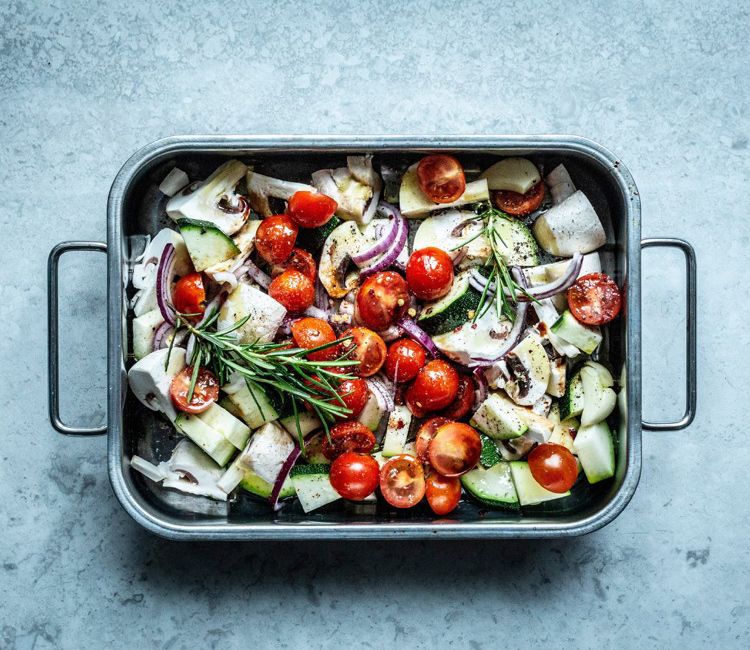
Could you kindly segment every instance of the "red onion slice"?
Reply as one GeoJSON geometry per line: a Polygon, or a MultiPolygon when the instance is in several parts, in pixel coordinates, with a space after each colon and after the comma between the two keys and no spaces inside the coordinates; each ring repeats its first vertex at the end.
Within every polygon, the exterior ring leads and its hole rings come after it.
{"type": "Polygon", "coordinates": [[[319,277],[316,277],[315,286],[315,295],[314,304],[318,309],[325,310],[329,309],[330,305],[329,298],[327,292],[320,281],[319,277]]]}
{"type": "Polygon", "coordinates": [[[156,283],[156,293],[157,303],[163,318],[170,325],[174,326],[176,323],[176,315],[174,310],[171,305],[171,285],[174,273],[174,268],[176,255],[173,243],[168,243],[163,249],[157,270],[156,283]]]}
{"type": "Polygon", "coordinates": [[[385,381],[379,377],[376,376],[368,378],[368,383],[380,405],[383,410],[390,413],[395,409],[395,402],[393,396],[393,391],[387,386],[385,381]]]}
{"type": "MultiPolygon", "coordinates": [[[[581,270],[583,261],[583,254],[576,252],[564,274],[555,281],[535,287],[528,288],[527,293],[532,297],[540,300],[551,297],[564,291],[571,287],[575,282],[581,270]]],[[[520,301],[529,299],[521,293],[519,296],[520,301]]]]}
{"type": "Polygon", "coordinates": [[[174,327],[165,321],[155,330],[153,340],[153,350],[157,350],[165,348],[168,346],[168,339],[170,332],[174,330],[174,327]]]}
{"type": "Polygon", "coordinates": [[[269,499],[270,504],[273,510],[276,511],[280,510],[282,506],[279,502],[279,497],[282,487],[300,455],[301,455],[301,450],[297,445],[295,447],[283,463],[275,482],[269,499]]]}
{"type": "Polygon", "coordinates": [[[240,279],[247,273],[257,284],[266,289],[270,286],[271,280],[270,276],[260,269],[252,260],[248,258],[244,262],[235,272],[236,278],[240,279]]]}
{"type": "Polygon", "coordinates": [[[392,222],[386,233],[370,248],[358,254],[351,256],[352,262],[359,267],[362,267],[365,263],[386,252],[393,244],[399,232],[400,225],[397,216],[388,217],[392,222]]]}
{"type": "Polygon", "coordinates": [[[386,269],[394,263],[400,254],[407,242],[408,234],[408,227],[404,218],[399,214],[396,219],[398,230],[394,241],[391,247],[381,256],[373,261],[369,266],[363,267],[360,271],[360,277],[363,278],[386,269]]]}
{"type": "Polygon", "coordinates": [[[398,325],[402,328],[404,332],[424,347],[433,358],[439,356],[439,351],[433,342],[431,337],[423,330],[410,318],[406,317],[399,321],[398,325]]]}

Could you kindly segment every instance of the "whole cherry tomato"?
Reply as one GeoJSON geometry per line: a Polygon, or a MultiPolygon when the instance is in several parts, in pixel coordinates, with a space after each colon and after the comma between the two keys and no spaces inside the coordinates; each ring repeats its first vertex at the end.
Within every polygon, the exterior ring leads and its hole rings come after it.
{"type": "Polygon", "coordinates": [[[435,416],[423,422],[419,428],[416,435],[415,445],[417,457],[423,462],[429,462],[429,446],[438,429],[445,424],[452,422],[452,420],[442,416],[435,416]]]}
{"type": "Polygon", "coordinates": [[[406,267],[406,278],[410,290],[419,300],[434,301],[444,296],[450,291],[454,278],[453,262],[449,254],[436,247],[426,247],[413,252],[406,267]]]}
{"type": "Polygon", "coordinates": [[[379,482],[379,466],[377,461],[371,456],[365,454],[350,452],[345,452],[339,456],[332,462],[330,470],[330,482],[333,487],[343,498],[358,501],[363,500],[374,492],[379,482]]]}
{"type": "Polygon", "coordinates": [[[420,370],[417,376],[406,392],[406,404],[416,417],[423,417],[425,413],[440,410],[447,407],[456,397],[459,385],[459,375],[453,366],[444,360],[437,359],[429,362],[420,370]]]}
{"type": "Polygon", "coordinates": [[[182,314],[189,314],[195,317],[203,315],[206,305],[206,294],[204,286],[202,273],[195,272],[186,275],[180,278],[175,285],[172,294],[173,303],[176,311],[182,314]]]}
{"type": "Polygon", "coordinates": [[[575,484],[578,474],[578,467],[574,455],[564,446],[553,443],[545,443],[537,446],[528,455],[529,470],[536,481],[547,490],[557,493],[565,493],[575,484]]]}
{"type": "Polygon", "coordinates": [[[270,264],[281,264],[288,259],[294,247],[298,233],[298,226],[287,214],[268,216],[260,224],[256,233],[255,246],[260,256],[270,264]]]}
{"type": "Polygon", "coordinates": [[[305,275],[314,283],[316,279],[317,269],[316,264],[311,254],[303,249],[294,247],[288,259],[283,264],[274,265],[271,272],[272,277],[276,277],[288,269],[294,269],[299,271],[305,275]]]}
{"type": "Polygon", "coordinates": [[[336,201],[324,194],[305,191],[298,191],[290,198],[287,208],[287,212],[291,217],[300,227],[311,228],[319,227],[327,223],[333,216],[338,206],[336,201]]]}
{"type": "Polygon", "coordinates": [[[476,430],[464,423],[453,422],[441,426],[437,431],[429,446],[429,462],[436,472],[444,476],[458,476],[467,472],[474,468],[480,460],[482,445],[480,437],[476,430]]]}
{"type": "Polygon", "coordinates": [[[343,343],[343,349],[349,360],[355,360],[359,362],[359,366],[352,366],[352,372],[362,377],[368,377],[377,373],[386,361],[387,352],[385,343],[380,335],[367,328],[361,327],[355,327],[346,331],[342,338],[353,337],[343,343]]]}
{"type": "Polygon", "coordinates": [[[268,290],[268,294],[287,309],[288,312],[292,314],[300,313],[311,306],[314,300],[314,294],[315,290],[313,284],[308,277],[296,270],[292,269],[288,269],[272,280],[268,290]]]}
{"type": "Polygon", "coordinates": [[[357,314],[362,323],[376,331],[382,331],[393,325],[406,314],[409,304],[409,296],[407,284],[403,277],[394,271],[385,271],[377,273],[366,279],[359,289],[356,298],[357,314]]]}
{"type": "Polygon", "coordinates": [[[369,394],[369,389],[365,380],[360,378],[348,379],[341,381],[338,387],[337,394],[340,396],[351,413],[348,417],[355,418],[360,415],[366,404],[369,394]]]}
{"type": "Polygon", "coordinates": [[[460,162],[452,156],[442,154],[428,155],[417,164],[417,176],[420,188],[429,199],[436,203],[449,203],[457,200],[465,192],[466,184],[464,171],[460,162]]]}
{"type": "Polygon", "coordinates": [[[459,477],[446,477],[432,471],[426,478],[426,497],[429,505],[435,514],[442,516],[451,512],[458,506],[461,495],[461,483],[459,477]]]}
{"type": "Polygon", "coordinates": [[[192,378],[193,366],[187,366],[172,378],[170,386],[170,397],[173,404],[181,411],[191,414],[203,413],[219,398],[219,384],[215,375],[205,368],[199,369],[191,400],[187,399],[192,378]]]}
{"type": "MultiPolygon", "coordinates": [[[[306,317],[293,321],[290,328],[293,338],[298,348],[313,349],[336,341],[335,332],[327,322],[319,318],[306,317]]],[[[338,344],[330,347],[306,354],[307,358],[314,361],[330,361],[338,357],[341,351],[338,344]]]]}
{"type": "Polygon", "coordinates": [[[424,365],[426,361],[426,351],[420,344],[412,339],[404,338],[395,341],[391,344],[388,350],[385,371],[387,376],[392,380],[398,382],[407,382],[413,380],[424,365]]]}
{"type": "Polygon", "coordinates": [[[530,214],[539,208],[543,201],[545,194],[544,181],[540,181],[526,193],[522,194],[507,190],[498,190],[492,192],[492,200],[497,208],[508,214],[516,216],[525,216],[530,214]]]}
{"type": "Polygon", "coordinates": [[[422,464],[413,456],[404,454],[389,459],[380,470],[380,488],[384,498],[391,505],[397,508],[409,508],[418,504],[422,499],[425,493],[425,479],[422,464]]]}
{"type": "Polygon", "coordinates": [[[577,320],[588,325],[601,325],[612,321],[620,312],[622,301],[620,290],[612,278],[603,273],[593,273],[578,278],[568,291],[567,295],[570,311],[577,320]]]}
{"type": "Polygon", "coordinates": [[[475,385],[473,379],[465,375],[459,375],[459,384],[457,394],[455,400],[441,412],[442,415],[453,420],[458,420],[466,416],[471,410],[474,405],[476,396],[475,393],[475,385]]]}
{"type": "Polygon", "coordinates": [[[376,440],[373,432],[364,425],[354,420],[350,420],[335,425],[329,430],[330,437],[324,437],[322,448],[323,455],[329,460],[333,460],[343,453],[347,452],[370,453],[375,445],[376,440]]]}

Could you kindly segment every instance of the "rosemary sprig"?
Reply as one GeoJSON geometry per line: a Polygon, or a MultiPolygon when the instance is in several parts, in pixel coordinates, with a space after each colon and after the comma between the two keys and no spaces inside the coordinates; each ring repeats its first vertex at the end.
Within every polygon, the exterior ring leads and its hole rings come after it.
{"type": "MultiPolygon", "coordinates": [[[[218,311],[198,326],[181,314],[177,314],[177,329],[183,328],[194,337],[194,352],[189,362],[194,367],[188,399],[191,399],[199,367],[207,367],[215,374],[221,385],[227,383],[231,374],[237,372],[243,377],[254,397],[254,388],[266,392],[271,391],[282,405],[291,402],[291,408],[295,417],[300,446],[304,449],[299,420],[299,413],[307,403],[320,419],[327,436],[330,423],[337,419],[346,418],[351,412],[337,393],[338,384],[345,379],[354,379],[352,374],[340,373],[340,369],[358,365],[359,361],[348,359],[348,352],[331,361],[318,361],[307,358],[308,353],[324,350],[350,340],[350,336],[310,349],[290,348],[284,343],[240,343],[234,333],[247,322],[248,316],[235,323],[231,328],[216,331],[214,326],[218,316],[218,311]]],[[[262,415],[262,405],[256,403],[262,415]]]]}
{"type": "Polygon", "coordinates": [[[514,306],[518,301],[517,296],[520,292],[527,295],[525,289],[516,282],[511,275],[510,270],[502,254],[507,248],[497,227],[499,220],[513,220],[510,216],[500,210],[482,203],[474,219],[484,222],[484,228],[451,250],[456,250],[467,245],[476,239],[483,236],[488,240],[491,250],[491,254],[484,266],[490,269],[487,275],[487,281],[472,319],[473,324],[488,311],[494,302],[497,311],[498,319],[502,316],[512,320],[515,314],[514,306]],[[492,289],[494,281],[494,294],[492,289]]]}

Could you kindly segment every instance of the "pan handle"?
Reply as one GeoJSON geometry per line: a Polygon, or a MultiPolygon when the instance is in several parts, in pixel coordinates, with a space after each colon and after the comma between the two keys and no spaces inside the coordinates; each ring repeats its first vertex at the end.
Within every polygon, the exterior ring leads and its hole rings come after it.
{"type": "Polygon", "coordinates": [[[81,428],[67,425],[61,419],[59,411],[59,361],[58,338],[58,267],[60,257],[65,253],[71,251],[98,251],[106,253],[107,245],[101,242],[81,241],[69,241],[58,244],[51,251],[48,258],[48,382],[49,414],[52,425],[59,433],[70,435],[95,435],[105,433],[107,429],[106,425],[92,428],[81,428]]]}
{"type": "Polygon", "coordinates": [[[653,238],[641,240],[641,248],[658,247],[665,247],[678,248],[684,253],[686,264],[686,408],[683,417],[677,421],[656,423],[643,421],[641,426],[645,429],[667,431],[684,429],[691,424],[695,416],[697,400],[696,315],[697,296],[696,265],[696,258],[694,249],[688,242],[675,238],[653,238]]]}

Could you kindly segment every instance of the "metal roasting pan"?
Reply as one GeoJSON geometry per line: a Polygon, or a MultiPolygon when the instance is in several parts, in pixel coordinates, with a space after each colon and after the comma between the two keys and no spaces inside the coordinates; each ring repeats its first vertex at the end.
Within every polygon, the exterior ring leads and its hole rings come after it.
{"type": "Polygon", "coordinates": [[[401,539],[456,538],[560,538],[589,533],[612,521],[631,500],[641,473],[641,429],[678,430],[691,424],[696,407],[696,261],[692,246],[679,239],[641,240],[640,197],[630,173],[612,153],[594,142],[577,136],[526,136],[386,137],[274,136],[180,136],[163,139],[143,147],[128,160],[116,176],[109,195],[107,214],[107,243],[71,241],[58,244],[49,255],[49,402],[51,423],[58,432],[68,435],[108,434],[108,470],[113,490],[126,512],[147,530],[168,538],[186,540],[401,539]],[[156,462],[167,458],[179,438],[170,425],[142,406],[127,390],[130,317],[127,307],[129,273],[135,256],[142,251],[147,233],[152,235],[168,223],[164,208],[166,200],[156,187],[175,164],[186,171],[192,180],[204,178],[224,159],[236,156],[262,172],[293,180],[306,180],[314,169],[343,165],[346,153],[374,153],[377,161],[403,166],[426,153],[440,151],[456,153],[468,169],[483,167],[500,156],[519,155],[530,157],[547,171],[560,162],[565,163],[576,186],[587,194],[601,218],[608,236],[602,257],[604,269],[624,288],[625,306],[622,315],[608,326],[600,356],[622,381],[617,408],[610,421],[617,438],[617,469],[614,479],[590,487],[581,479],[570,497],[515,513],[487,509],[466,499],[451,516],[436,518],[424,504],[408,511],[395,511],[380,503],[359,505],[341,501],[306,516],[295,502],[273,514],[266,504],[240,494],[225,504],[174,492],[152,483],[129,468],[128,460],[134,452],[156,462]],[[107,253],[108,313],[108,424],[86,430],[62,423],[59,413],[58,356],[58,261],[66,251],[93,251],[107,253]],[[687,289],[686,411],[679,421],[659,423],[641,422],[641,247],[677,247],[685,254],[687,289]]]}

